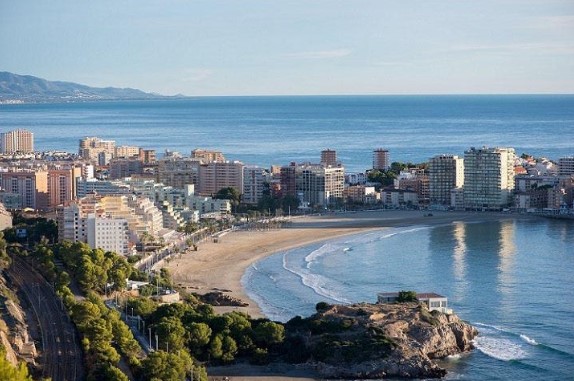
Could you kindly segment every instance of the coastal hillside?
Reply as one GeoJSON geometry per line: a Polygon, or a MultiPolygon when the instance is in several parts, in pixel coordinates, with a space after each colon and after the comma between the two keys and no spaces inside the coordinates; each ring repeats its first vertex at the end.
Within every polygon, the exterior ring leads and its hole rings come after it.
{"type": "Polygon", "coordinates": [[[437,311],[429,312],[425,305],[412,302],[397,304],[371,304],[339,305],[318,304],[316,314],[306,319],[298,317],[287,323],[288,341],[300,343],[300,356],[314,362],[316,370],[325,378],[374,379],[391,377],[412,378],[438,378],[446,375],[446,370],[438,366],[433,360],[442,358],[471,350],[473,346],[471,342],[478,333],[475,328],[462,321],[455,315],[447,315],[437,311]]]}
{"type": "Polygon", "coordinates": [[[50,81],[40,78],[28,75],[20,75],[7,72],[0,72],[0,103],[31,103],[54,102],[72,102],[102,100],[120,100],[155,99],[168,98],[157,94],[147,93],[137,89],[108,87],[104,88],[97,88],[70,82],[54,81],[50,81]]]}

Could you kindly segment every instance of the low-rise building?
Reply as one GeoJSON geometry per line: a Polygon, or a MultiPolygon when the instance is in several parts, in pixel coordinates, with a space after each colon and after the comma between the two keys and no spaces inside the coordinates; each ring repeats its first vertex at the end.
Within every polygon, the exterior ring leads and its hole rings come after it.
{"type": "Polygon", "coordinates": [[[343,192],[344,197],[347,202],[351,202],[365,204],[373,204],[380,200],[380,195],[375,191],[375,187],[371,186],[359,185],[353,185],[345,188],[343,192]]]}
{"type": "MultiPolygon", "coordinates": [[[[441,295],[434,293],[417,293],[416,296],[417,299],[420,303],[424,303],[427,307],[429,311],[434,311],[436,310],[448,314],[452,314],[452,309],[448,308],[448,299],[441,295]]],[[[399,292],[394,292],[390,293],[377,293],[377,302],[381,304],[394,303],[398,302],[399,296],[399,292]]]]}
{"type": "Polygon", "coordinates": [[[381,201],[385,206],[390,207],[412,207],[418,205],[418,194],[412,190],[408,190],[392,188],[386,188],[381,191],[381,201]]]}

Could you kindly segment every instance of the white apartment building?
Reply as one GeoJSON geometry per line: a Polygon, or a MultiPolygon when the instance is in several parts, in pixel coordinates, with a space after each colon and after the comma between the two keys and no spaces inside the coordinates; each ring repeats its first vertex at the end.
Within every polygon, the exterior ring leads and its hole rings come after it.
{"type": "Polygon", "coordinates": [[[456,155],[437,155],[430,159],[428,172],[429,180],[430,205],[441,205],[446,206],[451,205],[451,191],[456,188],[462,188],[464,184],[464,160],[456,155]]]}
{"type": "Polygon", "coordinates": [[[295,166],[295,182],[296,194],[300,199],[302,204],[306,204],[325,207],[339,199],[343,200],[344,182],[344,167],[340,166],[324,166],[320,164],[314,164],[306,163],[295,166]]]}
{"type": "Polygon", "coordinates": [[[128,226],[127,220],[119,218],[113,218],[97,217],[94,213],[87,216],[85,224],[86,229],[87,243],[91,248],[99,248],[105,251],[110,251],[125,256],[129,255],[128,226]]]}
{"type": "Polygon", "coordinates": [[[473,147],[469,150],[465,151],[464,162],[464,201],[465,209],[470,210],[499,210],[509,205],[513,201],[512,196],[514,188],[514,168],[515,152],[513,148],[489,148],[485,147],[477,149],[473,147]]]}
{"type": "Polygon", "coordinates": [[[100,248],[106,251],[112,251],[122,255],[128,255],[129,238],[128,237],[128,224],[126,219],[100,216],[89,211],[95,212],[97,208],[89,202],[83,205],[77,203],[73,203],[69,206],[61,208],[58,212],[57,216],[58,224],[58,233],[59,241],[83,242],[88,244],[92,249],[100,248]]]}
{"type": "Polygon", "coordinates": [[[219,213],[226,214],[231,213],[231,204],[229,200],[218,199],[214,199],[210,197],[192,196],[186,199],[187,207],[191,210],[195,210],[200,212],[200,216],[209,213],[219,213]]]}
{"type": "Polygon", "coordinates": [[[116,181],[98,180],[94,178],[87,179],[83,178],[78,178],[76,181],[76,197],[81,198],[85,197],[90,194],[108,195],[121,194],[129,194],[130,190],[129,186],[125,185],[120,182],[116,181]]]}

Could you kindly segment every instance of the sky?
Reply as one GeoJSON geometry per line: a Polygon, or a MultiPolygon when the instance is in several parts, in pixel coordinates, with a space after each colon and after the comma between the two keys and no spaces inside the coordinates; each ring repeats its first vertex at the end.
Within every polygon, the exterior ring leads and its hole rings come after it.
{"type": "Polygon", "coordinates": [[[67,0],[0,0],[0,70],[36,76],[50,80],[70,81],[98,87],[129,87],[167,95],[181,94],[193,96],[238,95],[425,94],[574,93],[574,0],[203,0],[103,0],[89,1],[67,0]]]}

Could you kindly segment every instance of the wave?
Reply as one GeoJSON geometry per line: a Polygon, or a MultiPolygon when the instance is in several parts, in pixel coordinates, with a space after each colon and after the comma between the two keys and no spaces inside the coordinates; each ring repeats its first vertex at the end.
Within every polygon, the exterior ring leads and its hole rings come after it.
{"type": "Polygon", "coordinates": [[[539,344],[537,341],[523,334],[520,334],[520,338],[529,344],[535,346],[539,344]]]}
{"type": "Polygon", "coordinates": [[[310,269],[312,265],[318,261],[322,257],[326,255],[340,250],[341,246],[336,244],[330,243],[326,243],[319,248],[313,251],[304,258],[304,259],[307,264],[307,268],[310,269]]]}
{"type": "Polygon", "coordinates": [[[510,361],[523,359],[527,357],[528,352],[523,349],[521,345],[514,342],[512,340],[486,336],[479,336],[474,340],[474,344],[478,350],[490,357],[503,361],[510,361]]]}
{"type": "Polygon", "coordinates": [[[494,335],[506,335],[512,338],[515,338],[515,342],[518,339],[530,345],[538,348],[541,350],[545,350],[550,351],[569,358],[574,358],[574,354],[564,350],[556,348],[552,346],[541,343],[525,334],[513,332],[512,330],[505,329],[504,327],[493,325],[477,322],[471,324],[485,328],[480,330],[483,335],[490,337],[494,335]]]}
{"type": "Polygon", "coordinates": [[[307,286],[318,295],[332,300],[339,303],[350,303],[350,301],[343,297],[331,291],[334,287],[328,287],[327,284],[330,279],[321,275],[310,273],[309,271],[302,268],[298,269],[294,267],[289,266],[287,259],[287,252],[283,256],[282,266],[285,270],[299,277],[303,285],[307,286]]]}

